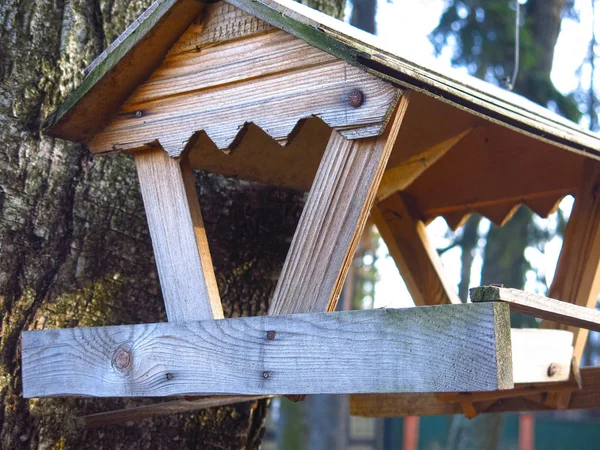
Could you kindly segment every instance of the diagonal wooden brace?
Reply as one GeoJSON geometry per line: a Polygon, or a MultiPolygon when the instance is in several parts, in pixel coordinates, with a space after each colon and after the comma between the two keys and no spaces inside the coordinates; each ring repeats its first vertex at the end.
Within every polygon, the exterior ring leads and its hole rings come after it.
{"type": "Polygon", "coordinates": [[[388,159],[397,136],[409,101],[409,96],[406,92],[401,99],[394,116],[385,133],[379,137],[349,141],[334,130],[322,159],[297,228],[269,309],[269,314],[281,314],[329,311],[334,310],[345,278],[372,205],[388,159]]]}

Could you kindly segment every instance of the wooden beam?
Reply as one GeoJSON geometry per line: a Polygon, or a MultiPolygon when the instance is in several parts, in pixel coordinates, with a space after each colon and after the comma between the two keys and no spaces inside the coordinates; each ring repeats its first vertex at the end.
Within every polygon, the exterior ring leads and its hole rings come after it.
{"type": "Polygon", "coordinates": [[[216,407],[226,406],[238,403],[251,402],[271,397],[259,396],[211,396],[213,397],[194,398],[163,402],[120,410],[112,411],[84,416],[77,420],[86,428],[93,428],[130,422],[135,422],[156,417],[174,414],[178,414],[216,407]]]}
{"type": "Polygon", "coordinates": [[[377,193],[376,201],[379,203],[394,193],[405,189],[427,169],[443,156],[467,135],[471,132],[472,127],[456,135],[436,144],[422,152],[413,156],[399,164],[385,171],[377,193]]]}
{"type": "Polygon", "coordinates": [[[484,286],[469,290],[472,302],[482,302],[499,301],[508,303],[513,311],[553,321],[562,324],[569,325],[576,328],[583,328],[595,331],[600,331],[600,311],[593,309],[576,305],[566,302],[531,293],[516,289],[503,288],[492,286],[484,286]]]}
{"type": "Polygon", "coordinates": [[[22,336],[23,390],[25,397],[77,395],[118,397],[229,394],[251,395],[386,392],[431,392],[492,390],[513,388],[510,352],[509,307],[503,304],[486,303],[391,310],[378,310],[254,317],[181,323],[166,323],[24,332],[22,336]]]}
{"type": "Polygon", "coordinates": [[[572,369],[573,363],[572,333],[564,330],[511,329],[514,389],[486,392],[443,393],[435,395],[429,394],[395,394],[351,395],[351,414],[378,417],[393,416],[454,414],[464,412],[483,412],[495,402],[511,401],[515,397],[543,394],[542,404],[549,392],[571,392],[579,388],[580,381],[572,369]]]}
{"type": "Polygon", "coordinates": [[[430,242],[425,225],[418,217],[417,213],[408,207],[401,193],[395,193],[373,207],[371,212],[373,219],[399,270],[416,305],[455,304],[461,303],[453,285],[446,277],[442,263],[436,249],[430,242]]]}
{"type": "Polygon", "coordinates": [[[181,161],[170,158],[163,149],[157,148],[134,155],[151,236],[168,319],[172,322],[223,318],[223,313],[198,201],[191,168],[186,158],[181,161]]]}
{"type": "Polygon", "coordinates": [[[385,167],[402,122],[409,100],[408,92],[402,98],[386,132],[381,137],[349,141],[334,130],[318,170],[297,228],[269,309],[269,314],[334,311],[347,272],[363,230],[385,167]]]}
{"type": "MultiPolygon", "coordinates": [[[[557,298],[569,303],[583,307],[595,308],[600,290],[600,195],[598,195],[598,187],[600,183],[600,163],[596,161],[586,160],[582,172],[581,184],[577,194],[576,199],[565,233],[563,244],[554,278],[548,294],[550,298],[557,298]]],[[[541,327],[569,329],[574,332],[574,355],[578,362],[581,358],[588,334],[588,330],[570,326],[564,326],[543,321],[541,327]]]]}
{"type": "MultiPolygon", "coordinates": [[[[440,402],[437,394],[355,394],[350,396],[350,414],[365,417],[402,417],[412,415],[426,416],[431,415],[447,415],[464,413],[461,404],[440,402]]],[[[581,369],[581,378],[582,388],[573,390],[563,382],[549,384],[548,389],[564,387],[564,392],[571,394],[571,400],[569,406],[562,408],[571,410],[600,408],[600,367],[586,367],[581,369]]],[[[547,393],[539,393],[535,389],[533,395],[528,394],[525,389],[522,396],[477,402],[474,403],[478,413],[492,413],[530,411],[551,411],[555,408],[544,403],[547,393]]]]}

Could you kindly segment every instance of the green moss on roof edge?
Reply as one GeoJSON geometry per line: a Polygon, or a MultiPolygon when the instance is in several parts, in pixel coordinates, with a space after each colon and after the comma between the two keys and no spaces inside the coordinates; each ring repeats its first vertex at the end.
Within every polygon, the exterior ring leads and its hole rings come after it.
{"type": "MultiPolygon", "coordinates": [[[[103,60],[100,61],[87,75],[79,86],[68,94],[64,101],[43,121],[42,128],[46,134],[52,135],[52,129],[79,101],[83,97],[109,72],[115,68],[118,64],[146,35],[169,11],[179,0],[158,0],[148,9],[155,8],[143,20],[139,22],[123,40],[111,49],[112,44],[108,48],[103,60]]],[[[99,54],[99,59],[103,56],[99,54]]]]}

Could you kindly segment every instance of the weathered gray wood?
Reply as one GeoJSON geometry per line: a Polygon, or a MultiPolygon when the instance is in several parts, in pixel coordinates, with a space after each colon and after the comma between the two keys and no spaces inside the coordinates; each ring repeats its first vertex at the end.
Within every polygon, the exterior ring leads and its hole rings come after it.
{"type": "Polygon", "coordinates": [[[554,321],[556,322],[596,331],[600,331],[600,311],[590,308],[584,307],[536,294],[515,289],[503,288],[492,286],[485,286],[471,289],[470,294],[473,302],[495,302],[499,301],[509,303],[512,310],[537,317],[554,321]]]}
{"type": "Polygon", "coordinates": [[[215,277],[190,166],[186,160],[180,161],[170,158],[163,149],[158,148],[134,155],[151,236],[168,319],[173,322],[224,318],[215,277]]]}
{"type": "Polygon", "coordinates": [[[25,332],[22,336],[23,388],[25,397],[71,395],[102,396],[150,396],[226,394],[250,395],[383,392],[420,392],[473,391],[507,389],[513,386],[508,306],[491,304],[448,305],[397,310],[379,310],[271,316],[179,323],[169,323],[25,332]]]}

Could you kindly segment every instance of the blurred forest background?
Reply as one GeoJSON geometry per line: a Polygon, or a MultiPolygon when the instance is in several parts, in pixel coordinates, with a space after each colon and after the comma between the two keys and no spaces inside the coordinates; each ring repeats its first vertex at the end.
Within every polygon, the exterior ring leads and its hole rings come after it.
{"type": "MultiPolygon", "coordinates": [[[[5,0],[0,5],[0,325],[0,446],[7,449],[152,448],[258,448],[264,435],[268,404],[263,401],[115,426],[108,429],[82,430],[77,427],[77,416],[138,405],[138,400],[49,399],[26,402],[21,397],[18,336],[25,329],[108,325],[159,321],[165,319],[137,178],[130,157],[91,158],[86,147],[42,136],[41,122],[83,78],[83,69],[149,5],[152,0],[5,0]]],[[[440,23],[428,34],[435,52],[449,56],[452,64],[501,87],[514,83],[514,91],[596,131],[599,127],[597,0],[526,0],[520,6],[520,52],[518,77],[513,81],[516,3],[509,0],[421,0],[391,0],[378,5],[375,0],[304,0],[310,6],[342,19],[345,15],[353,25],[377,34],[377,9],[392,4],[396,15],[438,15],[440,23]],[[563,23],[580,20],[581,10],[586,12],[586,23],[591,23],[586,53],[573,76],[579,86],[572,92],[559,92],[552,82],[555,48],[563,23]]],[[[199,172],[196,180],[226,317],[264,314],[304,202],[303,194],[199,172]]],[[[443,260],[452,259],[461,270],[457,290],[464,301],[469,285],[490,283],[545,292],[552,277],[540,265],[564,229],[572,202],[567,199],[549,220],[539,220],[525,206],[511,212],[511,219],[501,228],[473,214],[456,233],[436,223],[443,260]]],[[[313,396],[300,403],[273,402],[265,447],[287,449],[340,449],[352,446],[347,397],[313,396]]],[[[373,226],[362,240],[340,302],[340,309],[372,307],[376,298],[378,256],[385,252],[373,226]]],[[[457,416],[444,422],[443,443],[448,449],[493,449],[499,447],[503,416],[488,415],[469,421],[457,416]]],[[[389,448],[400,422],[392,420],[385,424],[369,424],[380,439],[369,447],[364,439],[353,448],[389,448]]],[[[583,364],[598,363],[598,337],[591,333],[583,364]]],[[[526,325],[526,319],[514,316],[514,325],[526,325]]],[[[526,326],[537,326],[530,318],[526,326]]]]}

